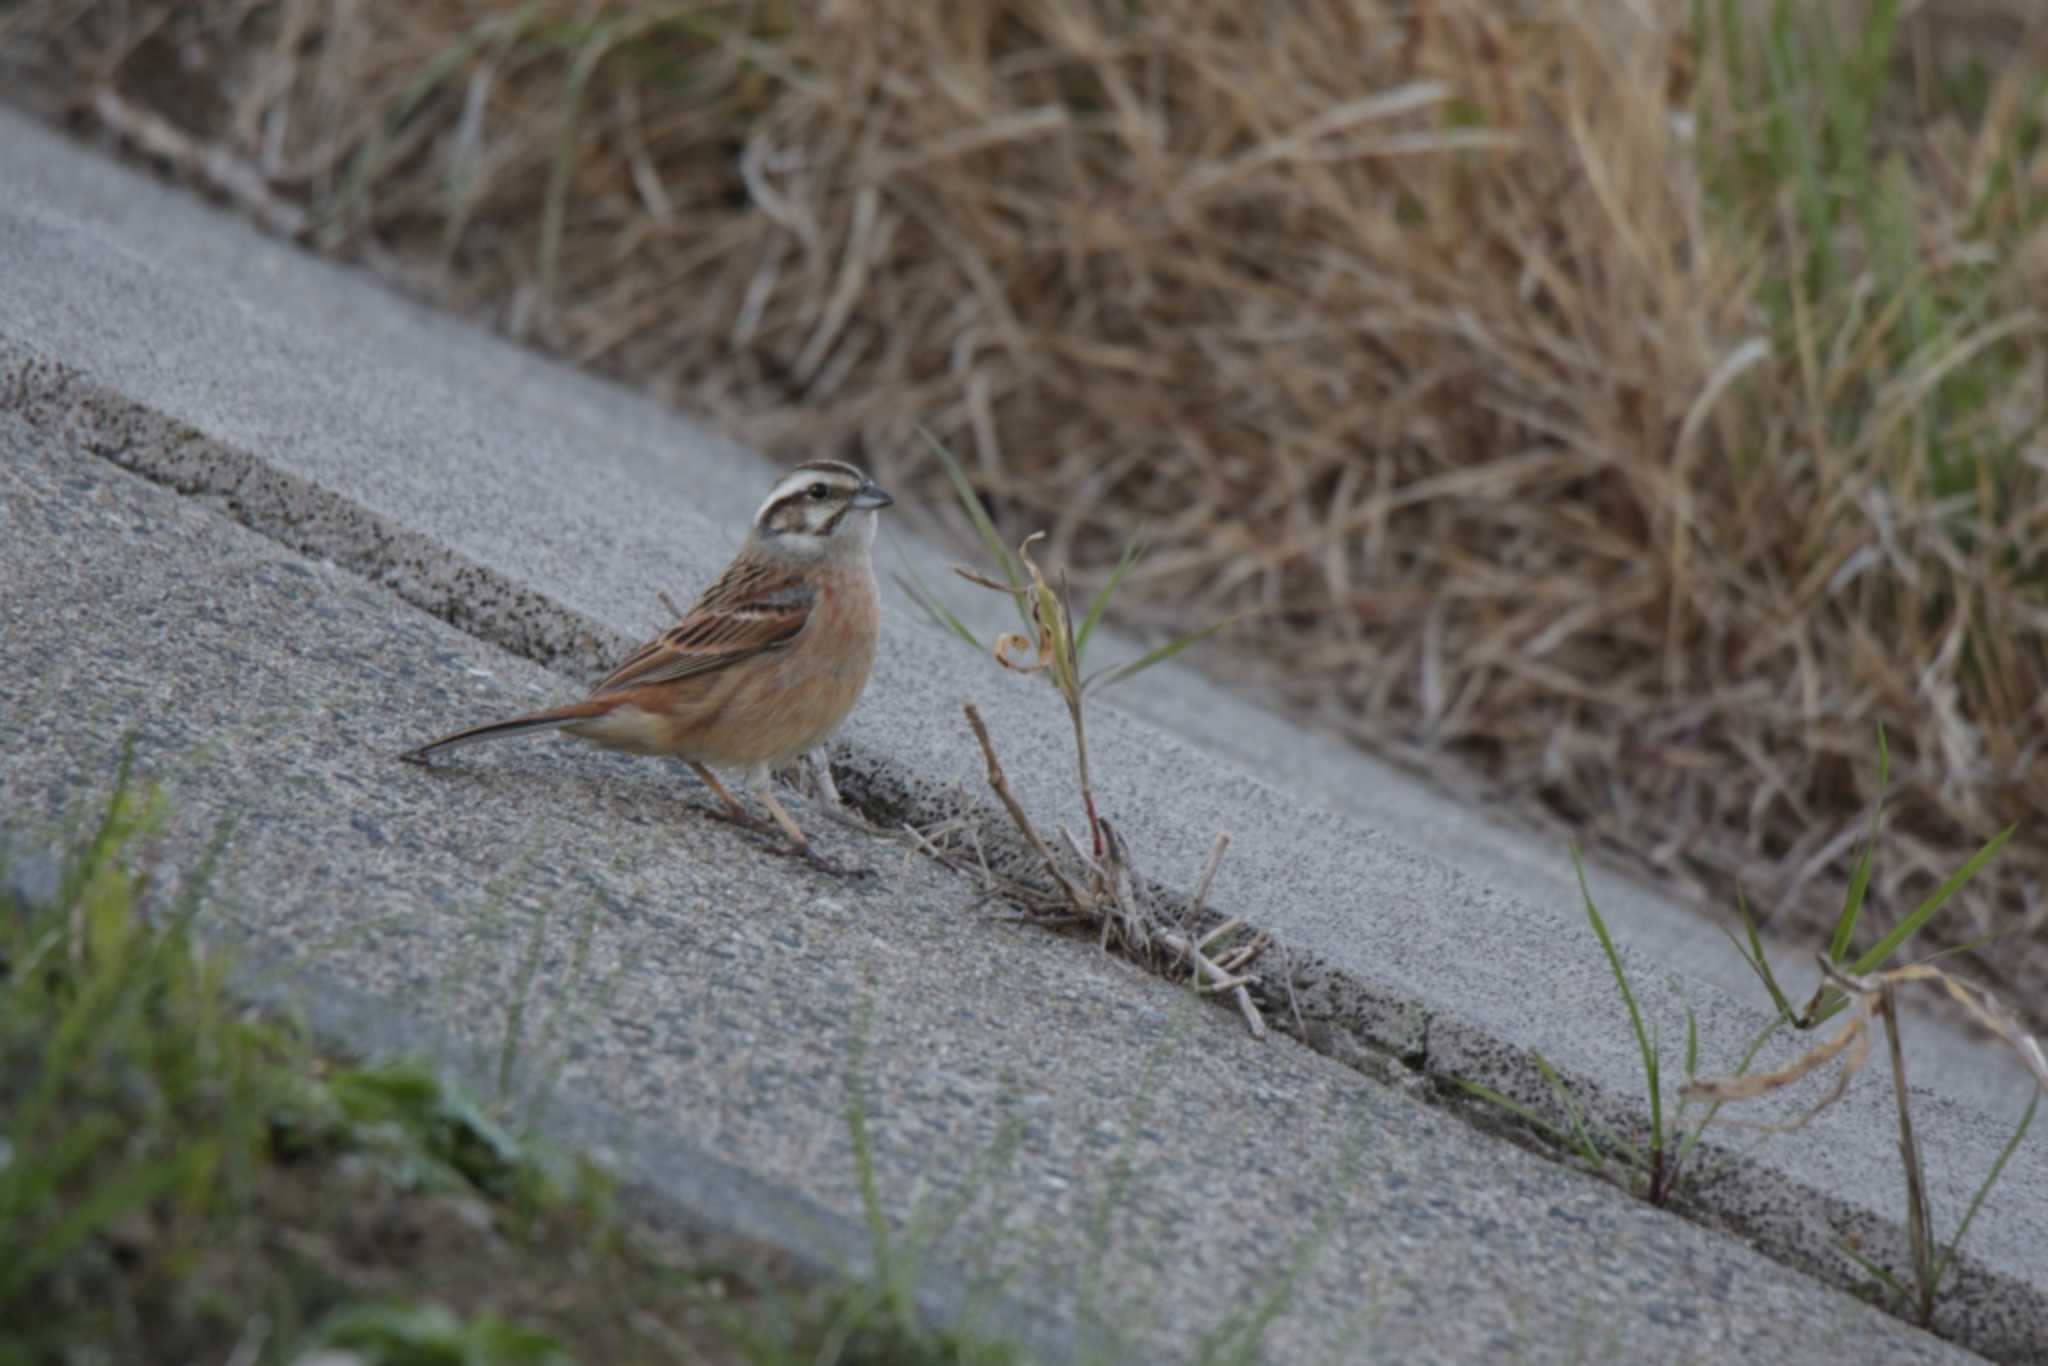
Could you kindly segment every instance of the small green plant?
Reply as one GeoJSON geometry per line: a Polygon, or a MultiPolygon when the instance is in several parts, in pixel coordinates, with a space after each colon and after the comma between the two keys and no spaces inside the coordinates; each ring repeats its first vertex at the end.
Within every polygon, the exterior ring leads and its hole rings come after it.
{"type": "MultiPolygon", "coordinates": [[[[1009,785],[986,725],[972,702],[962,708],[983,755],[988,783],[1050,880],[1050,888],[1004,879],[998,889],[1011,900],[1054,921],[1098,926],[1105,949],[1113,943],[1160,970],[1184,972],[1197,993],[1229,993],[1255,1037],[1264,1037],[1267,1028],[1247,990],[1252,979],[1242,974],[1271,942],[1231,918],[1198,936],[1188,928],[1201,918],[1203,902],[1229,840],[1219,832],[1185,915],[1167,918],[1143,891],[1127,845],[1097,807],[1090,772],[1085,721],[1085,701],[1098,688],[1156,665],[1227,626],[1234,617],[1173,639],[1132,661],[1089,674],[1082,671],[1086,647],[1118,585],[1142,554],[1142,545],[1131,544],[1076,626],[1064,581],[1055,589],[1030,551],[1043,532],[1029,535],[1012,555],[951,453],[927,432],[923,434],[943,463],[970,520],[1002,575],[1002,580],[959,566],[954,571],[968,581],[1011,597],[1024,631],[1002,633],[987,647],[914,576],[897,580],[934,619],[1011,671],[1044,674],[1061,697],[1072,727],[1081,801],[1090,840],[1085,849],[1060,827],[1066,856],[1039,832],[1009,785]]],[[[966,870],[927,840],[925,850],[960,871],[966,870]]]]}
{"type": "MultiPolygon", "coordinates": [[[[599,1200],[596,1173],[513,1137],[463,1094],[417,1063],[362,1066],[323,1056],[299,1030],[242,1009],[228,990],[232,956],[194,933],[221,840],[169,898],[152,894],[153,867],[138,855],[162,829],[165,804],[134,777],[127,752],[95,829],[66,852],[46,901],[0,903],[0,1251],[0,1322],[44,1325],[51,1341],[102,1342],[124,1357],[123,1332],[145,1332],[154,1351],[201,1356],[233,1327],[238,1295],[269,1306],[270,1338],[291,1337],[293,1319],[424,1333],[445,1313],[381,1302],[360,1312],[294,1263],[257,1247],[284,1209],[321,1208],[293,1231],[308,1246],[324,1242],[327,1205],[307,1193],[344,1157],[376,1173],[371,1189],[422,1201],[483,1196],[496,1202],[509,1230],[530,1210],[599,1200]]],[[[461,1360],[517,1362],[550,1359],[513,1346],[541,1342],[489,1317],[442,1328],[479,1348],[461,1360]]],[[[37,1359],[41,1330],[23,1341],[21,1358],[0,1347],[0,1361],[37,1359]]]]}
{"type": "Polygon", "coordinates": [[[893,1235],[882,1206],[862,1074],[868,1024],[865,1015],[854,1037],[847,1072],[846,1124],[853,1151],[862,1215],[869,1237],[872,1268],[865,1278],[848,1276],[838,1311],[828,1320],[825,1341],[834,1357],[844,1355],[850,1343],[859,1345],[852,1359],[914,1363],[988,1363],[993,1366],[1022,1362],[1026,1357],[1018,1346],[979,1334],[973,1321],[981,1305],[970,1305],[963,1322],[949,1330],[928,1327],[917,1307],[914,1292],[919,1264],[964,1211],[967,1203],[1010,1167],[1024,1130],[1013,1116],[1001,1125],[996,1139],[949,1198],[925,1205],[913,1214],[909,1228],[900,1240],[893,1235]]]}
{"type": "MultiPolygon", "coordinates": [[[[1696,1017],[1688,1005],[1679,1104],[1667,1111],[1662,1043],[1646,1023],[1610,933],[1591,896],[1578,848],[1570,850],[1585,913],[1608,965],[1640,1056],[1649,1116],[1648,1131],[1638,1138],[1617,1136],[1578,1102],[1558,1072],[1539,1052],[1531,1058],[1564,1115],[1564,1125],[1554,1124],[1524,1105],[1482,1084],[1458,1079],[1459,1088],[1506,1109],[1588,1165],[1613,1177],[1610,1164],[1618,1159],[1628,1176],[1621,1182],[1652,1204],[1663,1205],[1680,1193],[1701,1138],[1733,1091],[1701,1084],[1697,1076],[1699,1045],[1696,1017]],[[1697,1123],[1685,1124],[1691,1105],[1707,1104],[1697,1123]]],[[[1781,1029],[1809,1030],[1834,1017],[1857,998],[1840,983],[1877,971],[1901,952],[1930,918],[1984,866],[2013,834],[2013,826],[1999,833],[1875,944],[1852,959],[1850,955],[1866,896],[1889,772],[1889,754],[1881,727],[1877,735],[1881,789],[1826,952],[1821,955],[1822,977],[1804,1008],[1795,1010],[1771,968],[1745,898],[1737,899],[1748,943],[1729,937],[1763,985],[1779,1017],[1747,1044],[1731,1077],[1743,1078],[1763,1047],[1781,1029]]]]}
{"type": "MultiPolygon", "coordinates": [[[[256,1015],[232,996],[230,954],[197,936],[211,856],[175,887],[151,888],[161,873],[146,856],[167,810],[124,761],[101,816],[44,875],[20,867],[0,885],[38,890],[0,894],[0,1324],[0,1366],[26,1366],[85,1353],[111,1360],[233,1360],[282,1366],[329,1347],[366,1362],[530,1366],[580,1360],[814,1362],[1011,1363],[1023,1355],[1000,1341],[922,1327],[910,1298],[916,1256],[958,1211],[954,1203],[921,1214],[903,1248],[882,1240],[875,1275],[799,1287],[777,1272],[674,1261],[621,1218],[610,1181],[587,1160],[523,1136],[432,1066],[402,1059],[365,1064],[326,1052],[289,1020],[256,1015]]],[[[849,1110],[872,1228],[884,1234],[859,1096],[849,1110]]],[[[1008,1130],[989,1162],[1005,1162],[1017,1138],[1008,1130]]]]}
{"type": "MultiPolygon", "coordinates": [[[[1510,1111],[1563,1149],[1653,1205],[1664,1206],[1680,1194],[1700,1140],[1719,1107],[1712,1103],[1698,1122],[1687,1128],[1686,1119],[1691,1102],[1681,1087],[1679,1104],[1666,1117],[1663,1050],[1655,1029],[1647,1028],[1618,951],[1589,891],[1579,850],[1574,845],[1571,854],[1587,919],[1601,948],[1626,1013],[1641,1061],[1649,1115],[1648,1131],[1640,1138],[1618,1136],[1578,1103],[1556,1068],[1540,1053],[1532,1050],[1531,1059],[1565,1116],[1565,1126],[1555,1125],[1520,1103],[1483,1084],[1454,1078],[1460,1089],[1510,1111]],[[1618,1178],[1611,1164],[1618,1158],[1627,1174],[1618,1178]]],[[[1688,1005],[1683,1063],[1684,1084],[1690,1085],[1697,1073],[1699,1045],[1696,1017],[1688,1005]]],[[[1776,1028],[1774,1024],[1748,1045],[1736,1072],[1743,1074],[1776,1028]]]]}
{"type": "MultiPolygon", "coordinates": [[[[1987,841],[1957,870],[1876,943],[1851,960],[1849,954],[1865,902],[1890,773],[1889,753],[1882,726],[1877,731],[1880,791],[1822,963],[1859,977],[1880,970],[1898,954],[1939,909],[1969,882],[2009,840],[2017,827],[2010,825],[1987,841]]],[[[1804,1007],[1794,1010],[1770,965],[1745,896],[1738,893],[1738,909],[1747,941],[1746,945],[1723,926],[1742,959],[1758,977],[1782,1023],[1803,1032],[1820,1026],[1849,1005],[1850,998],[1824,973],[1804,1007]]],[[[1977,948],[1987,941],[1981,939],[1962,944],[1923,961],[1928,961],[1977,948]]]]}
{"type": "Polygon", "coordinates": [[[1844,1062],[1834,1084],[1814,1106],[1789,1122],[1764,1127],[1783,1132],[1799,1129],[1835,1103],[1867,1061],[1872,1021],[1883,1021],[1889,1048],[1906,1202],[1909,1272],[1896,1274],[1845,1242],[1842,1250],[1881,1285],[1897,1306],[1924,1327],[1931,1322],[1942,1282],[1954,1264],[1959,1246],[2035,1117],[2042,1093],[2048,1090],[2048,1061],[2038,1040],[2027,1035],[2011,1012],[1986,990],[1967,986],[1939,969],[1920,963],[1865,976],[1843,971],[1825,954],[1817,956],[1823,977],[1854,1013],[1837,1033],[1785,1067],[1766,1074],[1689,1080],[1686,1095],[1719,1103],[1757,1099],[1794,1084],[1840,1057],[1844,1062]],[[1945,1247],[1937,1239],[1927,1196],[1924,1163],[1912,1124],[1897,1006],[1897,988],[1915,981],[1939,985],[1982,1026],[2017,1052],[2037,1084],[2012,1135],[2002,1148],[1945,1247]]]}
{"type": "Polygon", "coordinates": [[[310,1346],[345,1350],[351,1359],[383,1366],[570,1366],[572,1356],[556,1338],[485,1314],[464,1320],[441,1305],[400,1303],[351,1304],[335,1312],[314,1332],[310,1346]]]}
{"type": "Polygon", "coordinates": [[[1036,562],[1030,549],[1045,533],[1032,533],[1013,553],[1004,542],[986,508],[951,452],[922,426],[918,430],[944,466],[961,505],[1001,579],[959,566],[954,572],[973,584],[1010,596],[1019,615],[1022,633],[1004,633],[985,644],[914,573],[896,576],[898,584],[936,621],[975,649],[985,651],[1008,670],[1043,674],[1063,699],[1072,725],[1082,801],[1095,857],[1104,856],[1104,840],[1091,782],[1085,720],[1085,700],[1095,692],[1169,659],[1232,624],[1233,616],[1176,637],[1129,661],[1087,673],[1083,668],[1087,648],[1116,590],[1146,551],[1142,538],[1130,541],[1076,626],[1064,574],[1055,590],[1036,562]]]}
{"type": "Polygon", "coordinates": [[[234,1019],[222,996],[220,963],[185,950],[189,924],[202,898],[207,867],[195,874],[164,923],[152,927],[139,912],[148,874],[129,867],[123,851],[160,825],[161,805],[129,782],[130,756],[124,753],[119,780],[96,830],[63,861],[54,899],[48,907],[0,906],[0,1110],[7,1114],[0,1164],[0,1320],[29,1323],[44,1280],[107,1232],[163,1200],[179,1208],[201,1207],[235,1179],[240,1151],[258,1139],[267,1099],[258,1060],[277,1043],[234,1019]],[[204,1109],[211,1119],[204,1125],[164,1123],[166,1115],[186,1120],[204,1109]],[[173,1030],[178,1047],[158,1047],[157,1032],[173,1030]]]}

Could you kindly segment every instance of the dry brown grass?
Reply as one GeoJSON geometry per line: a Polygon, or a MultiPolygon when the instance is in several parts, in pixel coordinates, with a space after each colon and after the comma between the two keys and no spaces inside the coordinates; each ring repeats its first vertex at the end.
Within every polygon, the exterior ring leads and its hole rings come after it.
{"type": "Polygon", "coordinates": [[[2048,963],[2043,591],[2048,160],[2039,132],[2048,45],[2031,0],[1929,3],[1904,32],[1863,147],[1834,146],[1827,176],[1801,187],[1785,136],[1826,137],[1824,84],[1794,69],[1773,144],[1760,3],[1710,4],[1737,27],[1697,48],[1684,5],[1420,0],[1249,7],[1231,0],[692,4],[369,0],[30,0],[7,42],[41,57],[81,109],[99,88],[164,114],[308,216],[305,236],[574,359],[624,376],[773,448],[850,445],[894,479],[946,496],[910,425],[924,420],[958,449],[1010,532],[1050,529],[1049,557],[1102,569],[1141,525],[1157,547],[1119,595],[1127,620],[1162,627],[1251,612],[1211,664],[1376,747],[1634,855],[1730,904],[1737,879],[1782,928],[1824,926],[1873,787],[1877,722],[1891,738],[1896,796],[1870,897],[1879,922],[1898,916],[2000,825],[2023,830],[1936,939],[2012,934],[1982,971],[2038,1004],[2048,963]]]}

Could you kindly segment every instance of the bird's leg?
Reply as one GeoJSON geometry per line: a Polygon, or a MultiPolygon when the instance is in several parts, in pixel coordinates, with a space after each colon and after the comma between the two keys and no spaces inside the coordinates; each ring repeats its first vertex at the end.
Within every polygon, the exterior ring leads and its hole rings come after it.
{"type": "Polygon", "coordinates": [[[725,804],[725,811],[701,808],[707,815],[764,835],[771,834],[778,828],[792,846],[786,851],[803,857],[823,871],[842,877],[871,876],[871,870],[841,867],[818,854],[787,812],[775,798],[766,771],[758,775],[749,787],[773,816],[773,824],[754,816],[730,792],[709,769],[693,762],[690,766],[725,804]]]}
{"type": "Polygon", "coordinates": [[[710,818],[722,820],[761,835],[773,835],[776,826],[752,814],[720,781],[712,771],[703,765],[692,762],[689,766],[724,804],[724,810],[700,806],[695,807],[710,818]]]}
{"type": "Polygon", "coordinates": [[[765,781],[755,789],[755,794],[769,811],[772,817],[793,844],[799,847],[808,848],[809,841],[785,809],[775,797],[771,788],[765,781]]]}
{"type": "Polygon", "coordinates": [[[819,800],[828,806],[843,808],[844,802],[836,786],[831,770],[829,757],[823,745],[814,748],[805,755],[805,764],[810,773],[819,800]]]}
{"type": "Polygon", "coordinates": [[[846,804],[840,793],[832,776],[829,757],[824,745],[816,746],[804,756],[804,766],[812,781],[812,793],[821,814],[842,825],[870,834],[876,833],[874,827],[846,804]]]}
{"type": "Polygon", "coordinates": [[[800,854],[816,867],[835,876],[848,878],[873,876],[872,869],[838,865],[820,855],[803,834],[773,793],[770,776],[764,773],[754,791],[800,854]]]}

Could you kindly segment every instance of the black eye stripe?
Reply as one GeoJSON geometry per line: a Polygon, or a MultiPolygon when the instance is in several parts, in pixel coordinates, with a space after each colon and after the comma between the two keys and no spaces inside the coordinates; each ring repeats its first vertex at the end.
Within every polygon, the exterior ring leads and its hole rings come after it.
{"type": "MultiPolygon", "coordinates": [[[[823,527],[813,528],[810,523],[817,511],[832,505],[814,499],[807,486],[785,494],[763,510],[757,519],[757,525],[767,530],[780,533],[813,530],[821,533],[836,525],[840,517],[850,506],[850,501],[835,509],[823,527]]],[[[838,490],[842,497],[850,497],[844,490],[838,490]]],[[[828,488],[828,495],[835,491],[828,488]]]]}

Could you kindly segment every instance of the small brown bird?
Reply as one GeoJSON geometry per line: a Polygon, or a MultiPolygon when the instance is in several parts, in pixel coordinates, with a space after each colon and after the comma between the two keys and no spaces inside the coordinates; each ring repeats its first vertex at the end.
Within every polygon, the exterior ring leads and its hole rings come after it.
{"type": "Polygon", "coordinates": [[[820,857],[772,792],[771,772],[820,745],[837,730],[860,696],[875,656],[879,622],[878,593],[870,556],[880,510],[894,500],[855,466],[831,459],[799,464],[768,494],[738,555],[673,626],[640,647],[594,686],[586,700],[451,733],[401,756],[422,765],[435,750],[531,732],[561,730],[609,749],[683,758],[726,805],[722,818],[763,833],[771,827],[748,812],[710,770],[738,771],[798,852],[828,872],[849,873],[820,857]]]}

